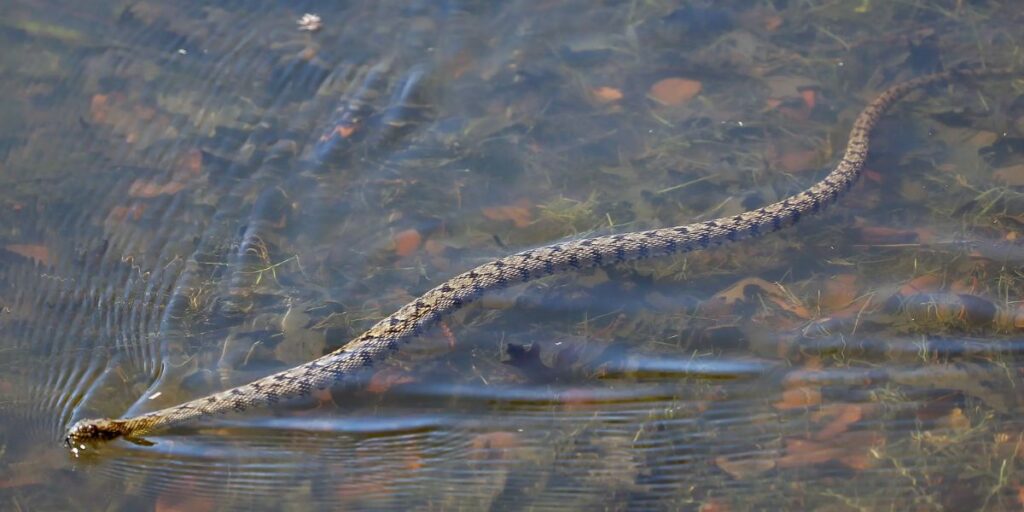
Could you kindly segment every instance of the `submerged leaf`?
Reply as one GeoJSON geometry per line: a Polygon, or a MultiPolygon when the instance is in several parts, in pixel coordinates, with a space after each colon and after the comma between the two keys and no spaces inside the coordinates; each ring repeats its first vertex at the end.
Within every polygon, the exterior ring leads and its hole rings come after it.
{"type": "Polygon", "coordinates": [[[660,103],[673,106],[680,105],[691,100],[701,92],[702,88],[702,83],[698,81],[684,78],[675,77],[661,80],[652,85],[649,92],[649,96],[660,103]]]}

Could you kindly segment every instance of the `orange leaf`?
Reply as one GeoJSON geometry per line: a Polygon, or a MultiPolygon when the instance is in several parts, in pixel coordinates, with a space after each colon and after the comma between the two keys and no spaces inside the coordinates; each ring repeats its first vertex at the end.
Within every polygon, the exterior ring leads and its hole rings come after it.
{"type": "Polygon", "coordinates": [[[422,241],[422,236],[416,229],[407,229],[395,234],[392,238],[394,250],[398,256],[404,257],[413,254],[419,248],[422,241]]]}
{"type": "Polygon", "coordinates": [[[731,459],[725,456],[720,456],[713,459],[716,465],[735,479],[743,479],[760,474],[775,468],[776,461],[766,458],[738,459],[731,459]]]}
{"type": "Polygon", "coordinates": [[[604,86],[592,89],[591,94],[593,95],[594,99],[601,103],[608,103],[621,100],[624,96],[620,90],[612,87],[604,86]]]}
{"type": "Polygon", "coordinates": [[[864,225],[858,227],[860,240],[865,243],[883,244],[900,243],[911,243],[920,241],[920,234],[918,231],[893,228],[882,226],[868,226],[864,225]]]}
{"type": "Polygon", "coordinates": [[[511,220],[517,228],[523,228],[528,226],[532,221],[532,217],[526,200],[521,200],[514,205],[511,205],[483,208],[482,212],[485,217],[489,219],[498,221],[511,220]]]}
{"type": "Polygon", "coordinates": [[[777,158],[777,164],[783,169],[789,172],[796,172],[814,170],[817,162],[819,158],[819,154],[817,150],[799,150],[795,151],[790,151],[777,158]]]}
{"type": "Polygon", "coordinates": [[[861,420],[863,416],[861,407],[856,404],[846,404],[841,407],[837,416],[827,425],[814,435],[815,440],[824,440],[832,438],[846,431],[850,425],[861,420]]]}
{"type": "Polygon", "coordinates": [[[123,222],[126,218],[130,218],[136,221],[140,219],[146,208],[146,204],[133,204],[129,206],[117,206],[111,209],[111,210],[107,217],[107,222],[119,223],[123,222]]]}
{"type": "Polygon", "coordinates": [[[186,184],[178,181],[171,181],[162,185],[153,182],[137,179],[130,185],[128,193],[130,197],[151,198],[157,197],[163,195],[172,195],[180,191],[186,187],[186,184]]]}
{"type": "Polygon", "coordinates": [[[702,83],[698,81],[684,78],[666,78],[655,83],[650,89],[649,96],[662,104],[671,105],[680,105],[689,101],[702,91],[702,83]]]}
{"type": "Polygon", "coordinates": [[[430,239],[428,239],[424,244],[424,250],[430,255],[436,257],[443,256],[447,248],[443,243],[430,239]]]}
{"type": "Polygon", "coordinates": [[[776,463],[779,468],[786,468],[820,464],[835,459],[843,454],[841,449],[830,447],[822,443],[801,439],[796,438],[785,440],[786,450],[786,454],[778,459],[776,463]]]}
{"type": "Polygon", "coordinates": [[[90,107],[90,115],[92,120],[97,123],[102,123],[106,121],[109,110],[109,96],[104,94],[96,94],[91,98],[90,107]]]}
{"type": "Polygon", "coordinates": [[[840,274],[827,281],[823,290],[819,304],[823,309],[831,311],[842,309],[852,303],[858,295],[857,278],[856,274],[840,274]]]}
{"type": "Polygon", "coordinates": [[[917,294],[935,292],[940,290],[941,286],[941,277],[936,274],[926,274],[917,277],[900,287],[898,294],[905,297],[917,294]]]}
{"type": "Polygon", "coordinates": [[[499,459],[504,458],[504,451],[519,447],[521,443],[519,435],[512,432],[499,432],[482,433],[476,436],[471,440],[470,445],[474,453],[473,457],[477,459],[499,459]]]}
{"type": "Polygon", "coordinates": [[[799,89],[800,94],[805,104],[809,109],[813,109],[816,105],[817,97],[817,92],[815,88],[811,87],[804,87],[799,89]]]}
{"type": "Polygon", "coordinates": [[[371,393],[380,394],[385,392],[397,385],[414,382],[415,380],[409,373],[396,369],[384,369],[374,374],[365,389],[371,393]]]}
{"type": "Polygon", "coordinates": [[[801,386],[783,391],[781,400],[772,405],[778,410],[786,410],[799,409],[814,406],[821,403],[821,393],[819,387],[801,386]]]}
{"type": "Polygon", "coordinates": [[[34,261],[42,266],[49,266],[51,261],[47,247],[41,245],[21,244],[12,244],[5,246],[5,249],[9,251],[34,261]]]}
{"type": "Polygon", "coordinates": [[[1024,163],[1011,166],[1005,167],[999,169],[994,172],[993,176],[995,180],[1010,186],[1019,186],[1024,185],[1024,163]]]}
{"type": "Polygon", "coordinates": [[[766,31],[773,32],[779,29],[783,23],[783,18],[778,15],[771,15],[766,17],[763,21],[763,26],[766,31]]]}

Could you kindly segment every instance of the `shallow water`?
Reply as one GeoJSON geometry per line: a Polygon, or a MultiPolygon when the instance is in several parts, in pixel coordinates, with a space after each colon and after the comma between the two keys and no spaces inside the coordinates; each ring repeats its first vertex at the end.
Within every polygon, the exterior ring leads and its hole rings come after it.
{"type": "Polygon", "coordinates": [[[700,253],[561,276],[502,291],[455,315],[360,383],[275,408],[216,418],[156,434],[140,445],[121,440],[75,456],[60,443],[65,429],[78,418],[139,414],[237,385],[332,351],[414,297],[459,272],[503,254],[574,237],[681,224],[754,208],[807,188],[837,160],[854,115],[880,89],[916,75],[966,62],[1021,67],[1021,12],[1007,2],[711,2],[679,6],[666,3],[390,1],[344,5],[286,2],[111,2],[13,1],[0,13],[0,367],[0,507],[12,510],[86,509],[183,510],[308,508],[811,510],[1014,510],[1024,506],[1022,237],[1024,196],[1024,82],[1008,79],[927,88],[896,107],[877,128],[865,178],[837,206],[785,232],[700,253]],[[321,16],[320,30],[303,31],[297,21],[307,12],[321,16]]]}

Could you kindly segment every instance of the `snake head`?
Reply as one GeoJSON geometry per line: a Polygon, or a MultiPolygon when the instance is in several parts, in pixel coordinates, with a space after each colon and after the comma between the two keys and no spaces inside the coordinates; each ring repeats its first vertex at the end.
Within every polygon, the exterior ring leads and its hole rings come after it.
{"type": "Polygon", "coordinates": [[[69,429],[64,441],[67,446],[73,450],[80,448],[84,448],[84,445],[99,442],[113,440],[127,433],[127,430],[124,422],[119,420],[103,419],[85,419],[74,423],[69,429]]]}

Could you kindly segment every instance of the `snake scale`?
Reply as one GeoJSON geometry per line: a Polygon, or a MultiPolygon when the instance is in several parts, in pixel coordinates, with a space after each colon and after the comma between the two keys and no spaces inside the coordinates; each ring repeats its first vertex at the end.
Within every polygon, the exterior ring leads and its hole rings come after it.
{"type": "Polygon", "coordinates": [[[377,323],[342,348],[309,362],[241,386],[150,413],[122,419],[87,419],[78,421],[70,427],[64,442],[75,449],[84,448],[84,443],[125,437],[139,439],[144,434],[219,413],[236,412],[259,406],[268,406],[289,398],[309,395],[313,390],[327,388],[381,362],[449,314],[469,304],[486,292],[567,271],[695,251],[780,230],[797,222],[806,215],[819,212],[851,187],[860,175],[868,153],[870,133],[884,113],[897,101],[913,90],[949,79],[1011,74],[1003,69],[958,68],[914,78],[888,88],[866,106],[853,123],[844,155],[833,170],[810,188],[775,203],[736,215],[687,225],[574,240],[523,251],[486,263],[446,281],[377,323]]]}

